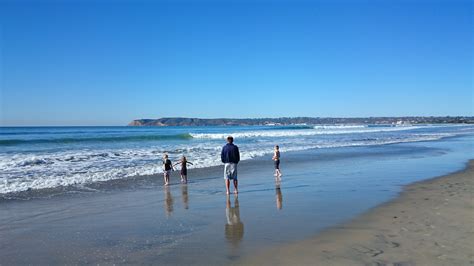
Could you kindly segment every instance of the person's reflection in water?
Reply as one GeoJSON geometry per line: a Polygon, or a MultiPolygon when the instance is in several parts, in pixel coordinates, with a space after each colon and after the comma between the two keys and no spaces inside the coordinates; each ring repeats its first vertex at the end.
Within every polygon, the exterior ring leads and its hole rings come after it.
{"type": "Polygon", "coordinates": [[[188,199],[189,199],[188,194],[188,188],[187,184],[182,184],[181,187],[182,197],[184,208],[187,209],[189,208],[188,199]]]}
{"type": "Polygon", "coordinates": [[[281,183],[281,179],[277,178],[275,179],[275,183],[276,201],[276,205],[278,210],[281,210],[282,208],[282,200],[281,183]]]}
{"type": "Polygon", "coordinates": [[[172,214],[173,210],[173,199],[170,191],[170,187],[169,186],[165,186],[164,188],[165,194],[165,209],[167,217],[168,217],[172,214]]]}
{"type": "Polygon", "coordinates": [[[244,231],[244,226],[240,219],[240,214],[238,197],[236,196],[234,200],[234,207],[231,207],[230,197],[231,196],[227,195],[226,200],[226,214],[227,222],[225,226],[225,236],[227,240],[231,245],[231,252],[230,257],[234,258],[239,255],[237,253],[240,241],[243,239],[244,231]]]}

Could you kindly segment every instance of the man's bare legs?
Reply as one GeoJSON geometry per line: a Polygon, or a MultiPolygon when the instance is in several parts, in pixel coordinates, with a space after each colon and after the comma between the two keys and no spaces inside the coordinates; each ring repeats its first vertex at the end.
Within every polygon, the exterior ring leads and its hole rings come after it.
{"type": "MultiPolygon", "coordinates": [[[[225,179],[226,191],[227,196],[229,193],[230,195],[230,181],[229,179],[225,179]]],[[[234,194],[238,194],[238,180],[234,179],[233,181],[234,187],[234,194]]]]}
{"type": "Polygon", "coordinates": [[[238,194],[238,180],[236,179],[233,180],[234,186],[234,194],[238,194]]]}
{"type": "Polygon", "coordinates": [[[230,190],[230,180],[229,179],[225,179],[226,190],[226,194],[229,195],[230,193],[229,188],[230,190]]]}

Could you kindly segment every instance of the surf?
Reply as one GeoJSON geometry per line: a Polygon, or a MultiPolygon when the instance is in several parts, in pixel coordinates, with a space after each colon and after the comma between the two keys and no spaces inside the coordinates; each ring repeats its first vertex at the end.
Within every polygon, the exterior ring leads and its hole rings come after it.
{"type": "Polygon", "coordinates": [[[143,135],[121,136],[113,136],[91,137],[76,137],[54,138],[32,139],[6,139],[0,140],[0,146],[6,146],[26,144],[71,144],[75,143],[96,142],[125,142],[148,141],[173,140],[185,140],[194,138],[188,133],[183,134],[165,135],[143,135]]]}

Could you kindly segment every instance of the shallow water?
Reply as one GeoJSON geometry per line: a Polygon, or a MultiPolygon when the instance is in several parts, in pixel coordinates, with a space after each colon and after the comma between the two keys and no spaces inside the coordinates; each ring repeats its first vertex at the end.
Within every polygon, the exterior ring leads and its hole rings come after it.
{"type": "Polygon", "coordinates": [[[204,168],[220,165],[219,153],[227,135],[233,135],[241,151],[241,159],[248,160],[272,153],[273,145],[279,144],[282,152],[286,152],[320,148],[328,149],[340,147],[363,146],[431,140],[435,140],[447,137],[474,133],[474,126],[458,125],[424,125],[396,127],[391,125],[347,125],[315,126],[302,125],[297,126],[209,127],[48,127],[12,128],[0,127],[0,197],[5,194],[33,190],[61,188],[67,186],[78,186],[111,180],[122,180],[139,176],[154,175],[162,172],[161,159],[163,153],[168,153],[173,161],[185,154],[194,165],[189,168],[204,168]]]}
{"type": "Polygon", "coordinates": [[[4,201],[0,203],[0,257],[5,264],[40,263],[127,263],[220,264],[232,262],[261,248],[307,238],[326,228],[342,223],[363,212],[396,196],[403,185],[452,172],[463,168],[468,159],[474,158],[474,136],[463,136],[433,141],[387,145],[308,150],[282,153],[282,170],[284,174],[280,183],[275,182],[271,161],[266,156],[243,162],[239,166],[240,192],[238,197],[231,195],[227,200],[220,168],[190,169],[190,184],[181,186],[176,175],[172,176],[173,185],[168,188],[163,188],[161,176],[149,177],[136,187],[125,185],[116,187],[108,185],[89,190],[80,190],[47,198],[31,200],[4,201]]]}

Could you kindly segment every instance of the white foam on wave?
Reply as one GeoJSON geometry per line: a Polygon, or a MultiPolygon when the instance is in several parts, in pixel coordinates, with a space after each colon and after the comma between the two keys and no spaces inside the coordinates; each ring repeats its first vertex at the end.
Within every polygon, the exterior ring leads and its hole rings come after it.
{"type": "Polygon", "coordinates": [[[230,135],[236,138],[251,138],[274,137],[292,137],[305,136],[326,135],[345,134],[366,133],[383,132],[398,131],[411,130],[421,128],[416,126],[396,127],[376,127],[356,126],[352,127],[345,126],[341,127],[319,128],[304,130],[278,130],[256,131],[233,132],[223,133],[193,133],[189,134],[194,138],[199,139],[224,139],[230,135]]]}
{"type": "Polygon", "coordinates": [[[312,128],[317,129],[343,129],[360,128],[366,128],[369,126],[367,125],[349,125],[346,124],[342,125],[317,125],[312,128]]]}
{"type": "MultiPolygon", "coordinates": [[[[168,153],[172,161],[177,161],[181,155],[185,155],[195,164],[188,168],[202,168],[220,165],[220,154],[221,144],[213,141],[205,141],[193,144],[165,145],[155,148],[95,150],[78,150],[30,155],[26,154],[19,154],[12,156],[5,154],[0,154],[0,194],[5,193],[25,191],[29,189],[41,189],[82,184],[147,175],[154,175],[162,173],[161,157],[164,152],[168,153]]],[[[368,138],[357,140],[343,140],[339,139],[323,142],[316,140],[310,142],[305,138],[293,139],[283,138],[278,140],[281,147],[281,152],[286,152],[320,148],[377,145],[397,143],[435,140],[455,134],[439,133],[437,134],[412,134],[390,138],[379,139],[375,138],[368,138]]],[[[257,144],[253,143],[245,143],[239,144],[242,161],[266,155],[272,152],[274,141],[264,141],[257,144]]]]}

